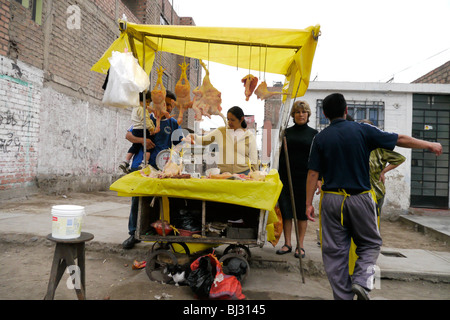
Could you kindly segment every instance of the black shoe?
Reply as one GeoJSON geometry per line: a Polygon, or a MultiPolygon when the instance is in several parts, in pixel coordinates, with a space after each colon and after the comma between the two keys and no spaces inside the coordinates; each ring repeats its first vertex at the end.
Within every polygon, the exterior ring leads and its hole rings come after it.
{"type": "Polygon", "coordinates": [[[352,284],[352,292],[357,296],[357,300],[370,300],[369,293],[361,286],[357,284],[352,284]]]}
{"type": "Polygon", "coordinates": [[[135,244],[141,242],[140,240],[135,239],[135,237],[136,236],[132,235],[122,243],[123,250],[124,249],[129,249],[133,248],[135,244]]]}
{"type": "Polygon", "coordinates": [[[289,253],[292,251],[292,247],[285,244],[285,245],[282,246],[282,248],[276,251],[276,254],[281,255],[289,253]],[[288,249],[286,250],[282,250],[283,247],[285,247],[288,249]]]}
{"type": "MultiPolygon", "coordinates": [[[[299,258],[299,254],[298,249],[297,247],[295,254],[294,253],[295,258],[299,258]]],[[[305,252],[304,248],[300,248],[300,250],[304,252],[301,256],[303,258],[305,258],[305,252]]]]}

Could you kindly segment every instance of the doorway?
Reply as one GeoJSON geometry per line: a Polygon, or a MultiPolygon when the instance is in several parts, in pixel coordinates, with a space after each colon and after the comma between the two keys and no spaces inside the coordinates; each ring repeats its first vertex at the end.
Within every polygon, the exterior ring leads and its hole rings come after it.
{"type": "Polygon", "coordinates": [[[449,208],[449,169],[450,163],[449,159],[450,123],[450,95],[439,95],[413,94],[413,112],[412,135],[415,138],[441,143],[443,147],[443,153],[438,157],[427,150],[417,149],[412,149],[411,170],[411,192],[410,207],[439,208],[449,208]]]}

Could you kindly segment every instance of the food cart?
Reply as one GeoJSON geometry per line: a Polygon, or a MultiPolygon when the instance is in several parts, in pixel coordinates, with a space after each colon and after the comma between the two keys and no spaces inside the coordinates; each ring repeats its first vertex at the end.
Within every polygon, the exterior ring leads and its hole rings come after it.
{"type": "Polygon", "coordinates": [[[320,31],[319,25],[300,30],[288,29],[229,28],[183,26],[143,25],[119,21],[121,34],[93,67],[93,71],[106,74],[109,68],[108,56],[114,51],[130,50],[146,73],[150,74],[158,52],[167,52],[187,57],[211,61],[235,67],[248,67],[248,69],[286,75],[283,103],[281,108],[279,124],[280,132],[271,153],[270,170],[264,181],[250,181],[211,179],[165,179],[149,178],[139,172],[128,174],[112,184],[110,189],[117,191],[119,196],[139,197],[140,201],[136,239],[158,243],[159,250],[151,250],[147,259],[146,271],[151,280],[156,280],[154,270],[163,273],[164,281],[168,280],[165,270],[165,265],[179,263],[176,251],[189,255],[208,247],[214,247],[224,243],[230,245],[225,252],[248,259],[250,255],[249,246],[253,245],[262,247],[265,241],[273,237],[273,223],[277,221],[274,209],[282,187],[277,171],[281,140],[288,122],[290,107],[293,101],[304,94],[308,87],[312,63],[320,31]],[[177,230],[176,220],[183,210],[187,212],[197,212],[202,225],[196,237],[189,234],[174,234],[177,230]],[[226,224],[226,232],[215,234],[207,226],[212,223],[226,224]],[[161,222],[160,234],[153,234],[154,222],[161,222]],[[167,223],[175,228],[166,230],[167,223]]]}
{"type": "Polygon", "coordinates": [[[147,271],[151,280],[156,278],[150,274],[156,269],[162,269],[155,266],[155,262],[165,256],[171,259],[173,263],[178,263],[179,256],[177,252],[189,255],[195,252],[225,244],[229,245],[223,253],[230,255],[221,257],[221,262],[238,254],[247,262],[250,257],[249,246],[263,246],[267,235],[266,228],[267,222],[273,223],[273,214],[269,215],[276,203],[282,187],[276,170],[271,170],[264,181],[250,181],[219,179],[162,179],[142,177],[141,173],[137,171],[123,177],[112,184],[110,189],[117,191],[119,196],[139,196],[140,200],[136,238],[145,241],[155,241],[161,250],[151,250],[147,259],[147,271]],[[184,218],[183,215],[193,214],[188,218],[197,217],[200,227],[198,231],[181,230],[183,223],[178,221],[184,218]],[[160,228],[156,234],[154,226],[155,221],[167,221],[167,225],[173,225],[176,230],[169,228],[160,228]],[[164,246],[173,243],[178,245],[174,247],[164,246]],[[198,234],[198,237],[193,237],[191,233],[198,234]]]}

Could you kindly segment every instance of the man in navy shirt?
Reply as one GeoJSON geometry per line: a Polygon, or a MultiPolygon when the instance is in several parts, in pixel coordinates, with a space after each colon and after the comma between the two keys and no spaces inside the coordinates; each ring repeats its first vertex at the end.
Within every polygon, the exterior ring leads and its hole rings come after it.
{"type": "Polygon", "coordinates": [[[393,150],[395,146],[427,149],[437,155],[443,153],[441,144],[417,139],[404,135],[385,132],[371,125],[358,123],[345,120],[347,112],[347,106],[344,96],[337,92],[326,97],[323,102],[323,114],[331,121],[330,125],[315,136],[311,148],[308,168],[306,206],[306,214],[309,220],[315,221],[314,208],[312,204],[316,184],[320,173],[323,179],[321,206],[322,254],[324,265],[335,299],[341,299],[352,300],[356,294],[359,299],[369,299],[368,292],[372,289],[377,260],[382,242],[378,227],[377,219],[376,198],[370,184],[369,165],[370,152],[378,147],[393,150]],[[354,268],[353,275],[349,276],[349,251],[352,238],[356,246],[357,259],[354,268]]]}

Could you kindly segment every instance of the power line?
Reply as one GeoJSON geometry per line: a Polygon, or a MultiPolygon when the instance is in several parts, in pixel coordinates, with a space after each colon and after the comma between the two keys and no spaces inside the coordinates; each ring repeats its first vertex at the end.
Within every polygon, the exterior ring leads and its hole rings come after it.
{"type": "Polygon", "coordinates": [[[394,79],[395,75],[396,75],[414,67],[427,61],[449,50],[450,50],[450,47],[447,48],[425,59],[407,67],[401,70],[394,73],[386,83],[392,82],[394,79]]]}

